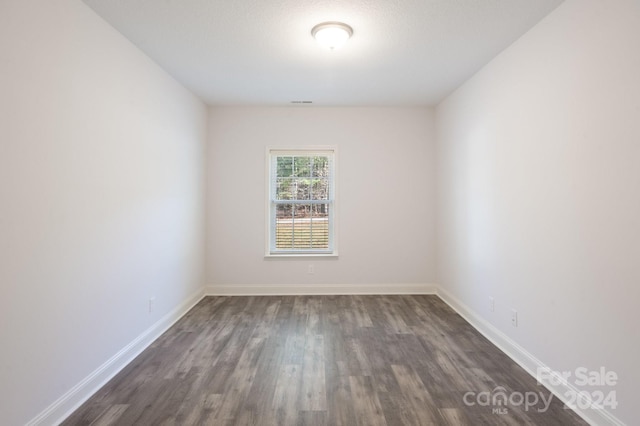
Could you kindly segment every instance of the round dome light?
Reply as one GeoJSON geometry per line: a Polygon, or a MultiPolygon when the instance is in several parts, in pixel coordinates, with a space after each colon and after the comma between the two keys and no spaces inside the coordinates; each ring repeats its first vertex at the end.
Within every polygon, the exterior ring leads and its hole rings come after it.
{"type": "Polygon", "coordinates": [[[333,50],[341,48],[353,34],[353,30],[349,25],[338,22],[325,22],[314,26],[311,32],[312,35],[320,45],[329,49],[333,50]]]}

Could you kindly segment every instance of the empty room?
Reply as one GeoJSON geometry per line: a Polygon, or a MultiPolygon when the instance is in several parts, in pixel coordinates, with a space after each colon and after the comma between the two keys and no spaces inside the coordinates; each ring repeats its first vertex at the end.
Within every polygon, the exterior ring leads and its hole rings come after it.
{"type": "Polygon", "coordinates": [[[640,8],[639,0],[313,0],[0,0],[0,425],[638,425],[640,337],[637,303],[640,299],[640,8]]]}

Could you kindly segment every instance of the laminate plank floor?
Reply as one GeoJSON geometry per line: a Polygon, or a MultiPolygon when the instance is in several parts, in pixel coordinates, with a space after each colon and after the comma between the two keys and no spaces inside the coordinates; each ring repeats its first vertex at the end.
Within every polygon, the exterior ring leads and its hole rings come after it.
{"type": "Polygon", "coordinates": [[[583,421],[503,353],[493,345],[436,296],[264,296],[260,297],[206,297],[68,418],[62,425],[361,425],[585,425],[583,421]],[[537,404],[526,407],[517,396],[528,394],[532,402],[534,394],[540,399],[537,404]],[[546,408],[543,399],[551,402],[546,408]]]}

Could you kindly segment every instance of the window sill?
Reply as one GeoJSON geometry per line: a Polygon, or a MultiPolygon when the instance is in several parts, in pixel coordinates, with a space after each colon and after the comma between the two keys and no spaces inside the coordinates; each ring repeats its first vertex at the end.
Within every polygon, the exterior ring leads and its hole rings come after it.
{"type": "Polygon", "coordinates": [[[273,253],[269,253],[265,254],[264,258],[268,260],[270,259],[289,258],[289,259],[294,258],[333,258],[338,259],[338,255],[337,251],[332,253],[279,253],[275,254],[273,253]]]}

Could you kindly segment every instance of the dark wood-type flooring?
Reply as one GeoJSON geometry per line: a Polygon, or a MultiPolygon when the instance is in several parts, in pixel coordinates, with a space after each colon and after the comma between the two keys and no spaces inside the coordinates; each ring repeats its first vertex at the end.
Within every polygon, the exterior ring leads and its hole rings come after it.
{"type": "Polygon", "coordinates": [[[527,410],[517,396],[505,405],[485,405],[488,395],[532,392],[549,399],[549,392],[480,334],[436,296],[265,296],[261,297],[208,297],[204,299],[65,421],[64,425],[392,425],[584,425],[583,421],[556,398],[544,413],[542,401],[527,410]]]}

